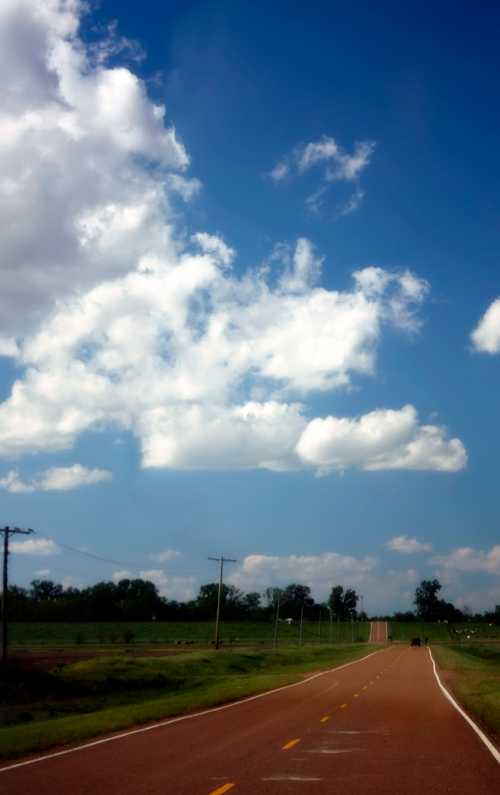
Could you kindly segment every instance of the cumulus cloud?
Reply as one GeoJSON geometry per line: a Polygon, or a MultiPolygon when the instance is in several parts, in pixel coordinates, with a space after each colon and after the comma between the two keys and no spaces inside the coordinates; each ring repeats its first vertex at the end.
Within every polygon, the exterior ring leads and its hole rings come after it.
{"type": "Polygon", "coordinates": [[[416,409],[408,405],[398,410],[379,409],[357,418],[341,418],[335,417],[317,418],[308,423],[297,444],[298,455],[304,461],[317,468],[320,474],[325,474],[333,470],[344,470],[351,467],[358,467],[365,470],[412,469],[433,469],[439,471],[456,471],[465,467],[467,458],[465,448],[459,439],[447,439],[445,429],[434,425],[419,425],[416,409]]]}
{"type": "MultiPolygon", "coordinates": [[[[165,108],[150,101],[144,83],[126,66],[107,66],[107,59],[119,51],[131,52],[130,44],[109,28],[103,40],[87,47],[78,36],[80,17],[88,5],[80,0],[4,0],[0,5],[0,71],[4,79],[0,102],[0,217],[3,223],[0,244],[0,272],[3,284],[0,299],[0,328],[17,330],[58,296],[98,282],[104,277],[128,271],[142,254],[154,254],[173,246],[171,225],[174,217],[171,195],[188,200],[198,192],[200,183],[182,176],[190,160],[173,127],[165,125],[165,108]]],[[[9,348],[0,342],[0,355],[10,355],[9,348]]]]}
{"type": "MultiPolygon", "coordinates": [[[[196,179],[184,176],[190,158],[172,127],[165,123],[165,108],[150,101],[144,84],[127,66],[109,66],[108,56],[134,49],[111,28],[103,41],[88,47],[79,37],[79,19],[87,5],[77,0],[5,0],[0,8],[0,64],[6,89],[0,98],[0,266],[2,279],[0,355],[11,356],[22,373],[0,406],[0,458],[69,449],[84,431],[131,432],[140,443],[144,468],[264,468],[278,471],[311,467],[323,472],[347,467],[457,469],[466,462],[462,444],[434,425],[419,425],[414,407],[375,412],[362,418],[309,418],[307,396],[349,386],[356,377],[374,374],[381,334],[390,327],[413,333],[421,326],[419,311],[430,286],[409,271],[392,271],[372,266],[355,271],[352,287],[340,291],[321,287],[322,260],[308,239],[276,248],[267,265],[239,274],[234,268],[236,253],[220,236],[201,231],[184,240],[174,239],[173,195],[189,200],[201,188],[196,179]],[[31,326],[16,337],[18,319],[29,316],[31,326]]],[[[321,166],[324,186],[343,181],[360,193],[359,180],[373,153],[373,142],[360,142],[349,154],[330,137],[296,148],[279,173],[301,174],[321,166]]],[[[67,488],[109,477],[109,472],[57,468],[24,482],[14,469],[2,481],[13,492],[67,488]]]]}
{"type": "Polygon", "coordinates": [[[479,550],[469,547],[464,547],[458,548],[446,555],[436,556],[432,559],[433,563],[441,567],[444,571],[455,572],[484,573],[496,575],[500,575],[500,545],[495,545],[488,551],[479,550]]]}
{"type": "Polygon", "coordinates": [[[228,581],[245,591],[262,591],[269,587],[281,587],[295,581],[310,586],[315,599],[322,600],[327,598],[333,585],[340,584],[346,587],[353,587],[364,596],[364,606],[371,612],[393,610],[395,604],[410,604],[419,574],[414,568],[400,570],[385,570],[379,560],[371,556],[363,556],[359,557],[329,551],[314,555],[291,555],[275,556],[260,554],[252,554],[247,556],[230,571],[228,581]]]}
{"type": "Polygon", "coordinates": [[[332,183],[341,182],[352,183],[355,187],[354,191],[347,201],[338,208],[338,215],[347,215],[360,207],[364,197],[364,192],[360,186],[360,175],[367,167],[375,149],[375,143],[371,141],[362,141],[355,144],[351,154],[347,153],[337,142],[334,138],[325,135],[321,139],[297,146],[291,152],[278,162],[274,168],[269,172],[269,177],[276,183],[280,183],[294,176],[301,175],[313,168],[319,166],[323,166],[321,186],[306,198],[306,204],[307,208],[316,213],[320,212],[325,200],[328,189],[332,183]]]}
{"type": "Polygon", "coordinates": [[[55,542],[50,539],[40,538],[30,538],[21,541],[11,540],[9,546],[10,553],[31,556],[38,556],[42,557],[55,555],[60,553],[60,548],[55,542]]]}
{"type": "Polygon", "coordinates": [[[21,479],[17,470],[10,470],[0,481],[0,487],[12,493],[29,493],[37,491],[64,491],[76,489],[82,486],[91,485],[112,479],[113,475],[110,471],[96,468],[90,469],[78,464],[67,467],[57,467],[51,468],[34,476],[31,480],[27,481],[21,479]]]}
{"type": "Polygon", "coordinates": [[[500,298],[497,298],[488,308],[471,335],[472,343],[475,350],[479,352],[484,352],[492,354],[500,353],[500,298]]]}
{"type": "Polygon", "coordinates": [[[71,447],[81,432],[112,427],[131,431],[141,441],[143,466],[179,468],[264,468],[280,470],[312,466],[325,470],[357,465],[366,468],[408,468],[457,469],[465,454],[459,440],[446,441],[444,429],[419,425],[413,406],[393,412],[381,410],[358,420],[331,418],[308,421],[303,399],[309,393],[348,386],[355,374],[370,375],[375,371],[377,348],[383,328],[391,326],[411,332],[419,328],[418,312],[429,286],[407,271],[399,273],[371,267],[355,272],[352,290],[326,290],[318,285],[322,262],[307,239],[300,239],[274,273],[261,268],[236,277],[231,267],[234,253],[222,240],[208,235],[197,235],[192,249],[174,257],[142,257],[136,270],[122,277],[107,281],[58,306],[41,328],[21,342],[18,362],[26,374],[15,382],[10,397],[0,405],[0,455],[5,457],[40,451],[56,451],[71,447]]]}
{"type": "Polygon", "coordinates": [[[416,538],[411,538],[406,535],[402,535],[391,538],[386,544],[387,548],[393,551],[404,554],[412,554],[422,552],[428,552],[432,550],[432,544],[423,542],[419,542],[416,538]]]}

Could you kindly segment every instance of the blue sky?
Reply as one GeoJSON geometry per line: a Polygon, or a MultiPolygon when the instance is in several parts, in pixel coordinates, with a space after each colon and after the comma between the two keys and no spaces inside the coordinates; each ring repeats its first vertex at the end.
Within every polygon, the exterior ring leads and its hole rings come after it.
{"type": "Polygon", "coordinates": [[[231,579],[246,591],[302,580],[321,598],[335,582],[357,587],[371,611],[409,607],[416,582],[424,576],[440,576],[446,597],[479,610],[500,602],[499,491],[496,447],[500,366],[498,155],[499,10],[463,4],[422,5],[410,13],[399,4],[316,3],[306,12],[300,3],[183,2],[150,5],[104,0],[88,14],[76,0],[7,0],[0,12],[0,62],[8,89],[0,104],[0,215],[7,233],[0,245],[3,286],[0,340],[0,495],[4,523],[34,526],[38,540],[14,550],[12,572],[21,585],[40,575],[79,585],[128,572],[152,577],[167,597],[187,598],[214,575],[207,556],[221,551],[239,559],[231,579]],[[56,545],[56,541],[110,559],[102,562],[56,545]]]}

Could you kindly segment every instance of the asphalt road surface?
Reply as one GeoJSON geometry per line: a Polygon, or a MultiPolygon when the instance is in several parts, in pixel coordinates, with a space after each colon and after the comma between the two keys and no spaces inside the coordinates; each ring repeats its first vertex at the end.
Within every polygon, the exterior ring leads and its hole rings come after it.
{"type": "Polygon", "coordinates": [[[397,646],[385,648],[361,661],[265,696],[136,733],[9,770],[0,768],[0,792],[12,795],[143,795],[204,795],[280,793],[330,793],[352,795],[376,793],[490,795],[500,791],[500,766],[490,751],[440,691],[427,648],[397,646]]]}
{"type": "Polygon", "coordinates": [[[374,622],[370,622],[370,630],[369,643],[385,643],[388,638],[388,631],[387,622],[383,621],[378,621],[374,622]]]}

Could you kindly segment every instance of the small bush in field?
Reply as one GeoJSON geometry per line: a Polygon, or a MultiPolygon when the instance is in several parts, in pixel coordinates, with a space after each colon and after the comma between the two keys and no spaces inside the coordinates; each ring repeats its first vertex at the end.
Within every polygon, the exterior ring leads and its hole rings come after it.
{"type": "Polygon", "coordinates": [[[124,631],[123,635],[123,639],[126,644],[129,644],[133,642],[135,635],[133,631],[129,629],[128,629],[124,631]]]}

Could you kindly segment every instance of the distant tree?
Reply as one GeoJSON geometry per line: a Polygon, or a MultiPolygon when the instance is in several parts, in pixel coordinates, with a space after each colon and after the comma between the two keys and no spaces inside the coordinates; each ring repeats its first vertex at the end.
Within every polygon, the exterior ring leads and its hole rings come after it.
{"type": "Polygon", "coordinates": [[[261,594],[257,592],[252,592],[245,594],[242,600],[242,604],[245,612],[249,614],[253,617],[257,617],[260,610],[261,598],[261,594]]]}
{"type": "Polygon", "coordinates": [[[281,595],[281,604],[283,616],[294,618],[298,618],[303,608],[313,607],[314,603],[314,599],[310,595],[311,591],[310,586],[293,583],[285,587],[281,595]]]}
{"type": "Polygon", "coordinates": [[[438,579],[432,580],[422,580],[420,584],[416,589],[414,602],[416,606],[418,618],[424,621],[436,621],[439,617],[439,603],[438,594],[442,587],[438,579]]]}
{"type": "Polygon", "coordinates": [[[396,612],[394,615],[394,620],[397,621],[412,622],[416,620],[415,612],[411,611],[406,611],[404,612],[396,612]]]}
{"type": "Polygon", "coordinates": [[[42,580],[36,579],[31,582],[31,587],[30,596],[35,602],[39,602],[58,599],[63,595],[63,585],[57,584],[50,580],[42,580]]]}
{"type": "Polygon", "coordinates": [[[280,604],[281,604],[284,592],[284,589],[276,587],[269,587],[264,590],[263,596],[266,602],[269,607],[274,607],[277,603],[279,599],[280,604]]]}
{"type": "Polygon", "coordinates": [[[347,620],[352,617],[356,617],[356,608],[359,598],[355,590],[350,588],[345,590],[341,585],[336,585],[332,587],[327,604],[332,613],[337,620],[347,620]]]}

